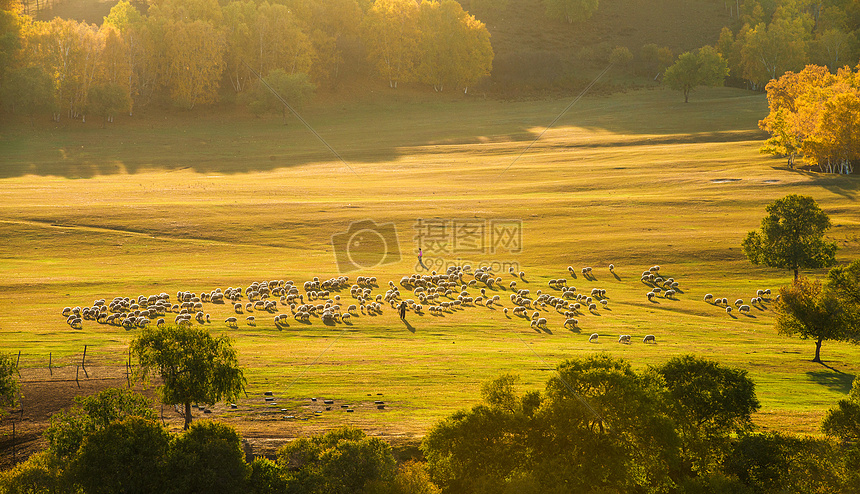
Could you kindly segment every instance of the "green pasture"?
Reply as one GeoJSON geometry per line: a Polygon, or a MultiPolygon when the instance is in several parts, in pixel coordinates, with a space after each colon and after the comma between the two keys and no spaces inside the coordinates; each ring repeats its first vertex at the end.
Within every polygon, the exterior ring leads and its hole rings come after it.
{"type": "MultiPolygon", "coordinates": [[[[472,264],[514,263],[527,274],[517,287],[554,292],[547,280],[564,277],[583,294],[596,287],[607,290],[608,306],[579,316],[581,333],[563,328],[564,315],[541,309],[549,321],[547,331],[532,329],[524,319],[504,315],[501,308],[471,307],[440,316],[409,313],[406,326],[388,306],[382,315],[354,317],[350,325],[325,326],[317,319],[278,332],[269,314],[257,314],[257,326],[228,329],[223,322],[233,308],[206,304],[213,332],[232,336],[247,374],[249,395],[236,411],[216,410],[247,434],[302,434],[341,424],[354,424],[374,433],[420,435],[439,418],[478,402],[480,384],[507,371],[520,374],[522,389],[541,388],[559,361],[602,350],[626,358],[638,369],[689,352],[748,370],[763,406],[755,421],[765,428],[815,434],[824,411],[845,395],[860,367],[860,347],[826,341],[822,349],[825,366],[812,363],[814,343],[775,335],[769,308],[732,316],[701,300],[705,293],[748,302],[758,288],[777,289],[790,281],[790,273],[749,265],[739,247],[744,235],[758,226],[766,204],[789,193],[811,194],[831,217],[840,263],[854,260],[860,250],[857,178],[788,170],[783,161],[758,153],[763,136],[755,124],[768,112],[764,95],[724,88],[696,91],[687,105],[678,93],[652,89],[582,99],[526,152],[522,152],[568,104],[569,100],[510,102],[454,98],[410,102],[383,95],[358,103],[322,105],[305,110],[305,118],[347,162],[339,161],[295,119],[284,127],[277,116],[262,119],[215,110],[168,116],[145,113],[102,128],[100,122],[49,124],[11,119],[0,127],[0,351],[21,353],[22,372],[41,375],[50,352],[55,365],[74,365],[86,344],[92,362],[121,367],[133,332],[85,320],[83,330],[71,330],[60,313],[64,306],[85,306],[98,299],[189,290],[198,293],[257,281],[327,279],[339,275],[331,238],[355,221],[369,219],[396,227],[401,261],[346,274],[379,277],[375,295],[415,270],[416,220],[520,221],[522,249],[440,254],[425,247],[425,257],[472,264]],[[677,299],[646,299],[640,272],[655,264],[681,284],[677,299]],[[334,409],[314,418],[311,397],[337,400],[334,409]],[[261,395],[271,390],[279,405],[267,407],[261,395]],[[584,280],[579,269],[591,265],[596,280],[584,280]],[[620,333],[634,336],[631,346],[615,343],[620,333]],[[645,334],[656,335],[656,346],[641,343],[645,334]],[[357,405],[356,413],[343,413],[339,404],[357,405]],[[371,405],[377,398],[386,401],[385,411],[371,405]],[[601,334],[597,344],[586,342],[591,333],[601,334]]],[[[503,288],[487,289],[508,307],[512,276],[502,271],[503,288]]],[[[348,291],[341,291],[344,307],[352,302],[348,291]]]]}

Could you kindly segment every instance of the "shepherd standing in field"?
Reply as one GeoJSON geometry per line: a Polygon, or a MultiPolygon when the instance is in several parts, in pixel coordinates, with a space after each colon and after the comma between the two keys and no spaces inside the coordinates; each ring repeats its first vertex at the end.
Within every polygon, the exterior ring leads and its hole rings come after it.
{"type": "Polygon", "coordinates": [[[419,246],[418,253],[418,258],[419,264],[422,268],[426,269],[426,266],[424,266],[423,261],[423,253],[421,248],[419,246]]]}
{"type": "Polygon", "coordinates": [[[406,316],[406,311],[407,305],[406,301],[402,301],[399,307],[400,317],[401,319],[405,320],[406,316]]]}

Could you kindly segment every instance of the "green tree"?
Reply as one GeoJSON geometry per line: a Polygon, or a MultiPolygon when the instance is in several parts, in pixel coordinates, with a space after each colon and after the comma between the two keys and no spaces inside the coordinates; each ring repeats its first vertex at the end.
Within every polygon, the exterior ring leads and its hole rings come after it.
{"type": "Polygon", "coordinates": [[[677,454],[679,441],[672,422],[663,411],[661,377],[652,371],[638,375],[624,360],[601,354],[563,362],[558,367],[558,376],[548,380],[545,393],[530,392],[518,397],[512,388],[515,380],[512,376],[502,376],[482,388],[485,403],[466,411],[459,411],[434,426],[425,437],[422,445],[431,479],[445,492],[621,492],[657,490],[672,484],[669,472],[677,472],[677,454]]]}
{"type": "Polygon", "coordinates": [[[70,478],[65,470],[67,463],[54,455],[52,451],[48,450],[33,454],[25,461],[9,469],[0,471],[0,494],[74,494],[78,493],[72,489],[70,478]]]}
{"type": "Polygon", "coordinates": [[[677,61],[665,71],[663,81],[672,89],[682,91],[684,95],[684,102],[688,103],[689,93],[699,86],[721,86],[729,72],[727,61],[712,47],[706,46],[694,52],[687,52],[679,56],[677,61]]]}
{"type": "Polygon", "coordinates": [[[828,410],[822,423],[822,430],[825,434],[837,437],[843,441],[848,442],[855,442],[860,441],[860,377],[855,377],[852,387],[846,399],[839,400],[835,407],[828,410]]]}
{"type": "Polygon", "coordinates": [[[53,83],[47,72],[40,66],[29,66],[10,70],[6,75],[0,90],[0,99],[5,107],[9,108],[14,112],[34,118],[36,114],[53,112],[56,108],[53,83]]]}
{"type": "Polygon", "coordinates": [[[131,351],[138,357],[140,365],[135,376],[146,380],[151,372],[157,371],[163,381],[160,390],[162,402],[169,405],[184,404],[185,430],[192,423],[191,402],[211,405],[223,399],[236,399],[244,389],[245,379],[237,360],[236,353],[226,335],[214,339],[204,328],[171,326],[161,328],[147,327],[131,342],[131,351]]]}
{"type": "Polygon", "coordinates": [[[264,457],[255,457],[254,461],[250,464],[251,470],[249,480],[250,492],[254,494],[281,494],[287,491],[288,485],[284,473],[279,465],[275,462],[264,457]]]}
{"type": "MultiPolygon", "coordinates": [[[[301,73],[289,74],[281,69],[274,69],[264,79],[276,94],[285,100],[294,108],[299,107],[312,96],[316,88],[309,78],[307,74],[301,73]]],[[[268,112],[281,112],[284,124],[286,124],[290,111],[286,105],[262,83],[258,81],[248,93],[246,100],[251,111],[256,114],[262,114],[268,112]]]]}
{"type": "Polygon", "coordinates": [[[233,428],[225,424],[209,421],[202,421],[194,424],[172,442],[167,456],[166,469],[169,474],[169,482],[164,491],[168,493],[187,494],[202,492],[235,493],[239,494],[247,492],[249,488],[248,481],[251,474],[251,467],[246,463],[239,435],[233,428]]]}
{"type": "Polygon", "coordinates": [[[631,51],[627,47],[623,46],[616,46],[610,54],[609,58],[609,62],[615,65],[621,66],[625,66],[629,64],[633,59],[633,55],[631,51]]]}
{"type": "Polygon", "coordinates": [[[792,19],[777,19],[769,24],[761,23],[745,33],[741,50],[741,64],[743,68],[743,76],[759,86],[763,86],[771,80],[776,79],[788,71],[800,71],[808,61],[808,45],[811,35],[811,25],[807,17],[799,17],[792,19]]]}
{"type": "Polygon", "coordinates": [[[345,494],[365,491],[372,486],[387,485],[394,481],[396,464],[390,446],[378,438],[369,438],[359,429],[344,427],[329,432],[324,435],[298,439],[279,449],[277,462],[283,470],[288,472],[288,492],[325,493],[345,494]]]}
{"type": "Polygon", "coordinates": [[[149,420],[156,420],[156,415],[152,408],[152,404],[146,397],[125,389],[109,388],[94,395],[76,398],[73,406],[68,412],[62,411],[55,413],[51,419],[51,424],[45,432],[50,450],[60,458],[68,458],[76,453],[87,436],[104,429],[113,422],[133,416],[137,416],[149,420]]]}
{"type": "Polygon", "coordinates": [[[121,112],[130,112],[132,101],[127,89],[116,83],[109,83],[109,84],[93,86],[90,90],[87,108],[89,112],[103,119],[103,128],[110,118],[121,112]]]}
{"type": "MultiPolygon", "coordinates": [[[[72,462],[71,469],[78,484],[89,494],[140,493],[164,492],[162,477],[165,473],[164,467],[169,443],[169,433],[155,420],[135,416],[131,416],[111,423],[104,428],[85,437],[78,452],[72,462]]],[[[174,472],[170,473],[171,485],[175,481],[174,472]]]]}
{"type": "Polygon", "coordinates": [[[12,407],[17,404],[20,385],[16,377],[17,371],[13,358],[9,355],[0,353],[0,419],[5,413],[4,407],[12,407]]]}
{"type": "Polygon", "coordinates": [[[755,493],[781,493],[844,492],[839,463],[840,457],[839,452],[831,442],[811,437],[794,437],[779,433],[745,434],[739,438],[725,463],[725,473],[737,477],[755,493]]]}
{"type": "Polygon", "coordinates": [[[666,405],[682,439],[682,452],[698,476],[718,471],[723,458],[729,451],[731,437],[735,434],[751,431],[752,427],[752,414],[761,406],[755,395],[755,385],[744,370],[722,366],[717,362],[688,355],[673,358],[654,369],[664,378],[667,394],[666,405]]]}
{"type": "Polygon", "coordinates": [[[742,244],[743,251],[751,263],[776,268],[793,270],[794,278],[798,280],[800,268],[822,268],[834,265],[837,246],[824,240],[824,234],[831,226],[829,217],[818,205],[812,197],[792,194],[775,201],[766,207],[768,215],[762,219],[761,229],[749,232],[742,244]]]}
{"type": "Polygon", "coordinates": [[[848,330],[845,308],[840,306],[838,299],[829,291],[824,289],[820,282],[801,277],[795,280],[792,285],[781,288],[779,301],[774,308],[777,315],[775,324],[779,334],[790,336],[797,334],[804,339],[815,339],[816,347],[813,362],[821,362],[820,351],[823,341],[851,341],[852,335],[848,330]]]}
{"type": "Polygon", "coordinates": [[[596,12],[598,5],[598,0],[544,0],[546,16],[555,19],[564,20],[569,23],[579,22],[587,20],[596,12]]]}

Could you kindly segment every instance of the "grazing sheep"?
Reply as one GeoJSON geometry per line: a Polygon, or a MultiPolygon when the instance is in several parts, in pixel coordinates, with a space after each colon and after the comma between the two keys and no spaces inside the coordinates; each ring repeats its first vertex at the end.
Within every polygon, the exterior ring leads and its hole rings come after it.
{"type": "Polygon", "coordinates": [[[165,320],[164,318],[160,318],[156,320],[156,325],[159,329],[162,328],[165,324],[165,320]]]}
{"type": "Polygon", "coordinates": [[[526,275],[524,271],[520,271],[519,273],[519,277],[520,279],[524,279],[525,275],[526,275]]]}
{"type": "Polygon", "coordinates": [[[506,307],[502,309],[504,310],[503,311],[506,316],[507,316],[508,312],[508,308],[506,307]]]}
{"type": "Polygon", "coordinates": [[[593,303],[591,303],[590,305],[589,303],[588,309],[589,311],[593,311],[597,310],[597,305],[593,303]]]}
{"type": "Polygon", "coordinates": [[[704,296],[704,301],[707,302],[713,301],[714,297],[712,294],[709,293],[704,296]]]}
{"type": "Polygon", "coordinates": [[[667,298],[672,298],[675,296],[676,292],[675,290],[671,289],[664,291],[664,297],[667,298]]]}
{"type": "Polygon", "coordinates": [[[731,306],[727,306],[725,307],[726,313],[731,314],[732,310],[732,308],[731,306]]]}
{"type": "Polygon", "coordinates": [[[567,318],[563,326],[572,329],[576,328],[578,324],[578,319],[574,318],[567,318]]]}
{"type": "Polygon", "coordinates": [[[643,343],[647,343],[651,342],[652,343],[656,343],[656,340],[654,335],[646,335],[643,339],[643,343]]]}
{"type": "Polygon", "coordinates": [[[597,342],[599,335],[596,333],[592,333],[594,334],[591,334],[588,340],[589,343],[597,342]]]}
{"type": "Polygon", "coordinates": [[[738,307],[744,304],[744,303],[742,299],[737,299],[734,304],[737,308],[738,307]]]}
{"type": "Polygon", "coordinates": [[[749,305],[742,305],[738,308],[738,312],[749,313],[751,308],[750,307],[749,305]]]}
{"type": "Polygon", "coordinates": [[[612,272],[613,272],[615,267],[614,264],[609,264],[609,271],[612,272]]]}
{"type": "Polygon", "coordinates": [[[620,343],[626,344],[630,344],[631,342],[631,335],[620,335],[618,341],[620,343]]]}
{"type": "Polygon", "coordinates": [[[545,318],[539,318],[538,320],[537,318],[536,325],[538,327],[546,327],[547,323],[547,319],[545,318]]]}
{"type": "Polygon", "coordinates": [[[646,296],[649,301],[652,301],[653,299],[656,295],[656,293],[652,291],[651,291],[647,293],[646,296]]]}
{"type": "Polygon", "coordinates": [[[246,317],[246,321],[249,326],[256,326],[256,320],[254,315],[246,317]]]}
{"type": "Polygon", "coordinates": [[[238,326],[238,321],[236,317],[228,317],[225,321],[225,322],[228,327],[237,328],[238,326]]]}

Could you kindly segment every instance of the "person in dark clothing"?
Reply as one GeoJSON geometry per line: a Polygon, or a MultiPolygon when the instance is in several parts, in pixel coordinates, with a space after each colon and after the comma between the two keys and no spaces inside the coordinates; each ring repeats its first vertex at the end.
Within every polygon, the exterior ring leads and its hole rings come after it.
{"type": "Polygon", "coordinates": [[[399,307],[400,314],[400,318],[405,320],[406,314],[407,305],[406,301],[402,301],[399,307]]]}

